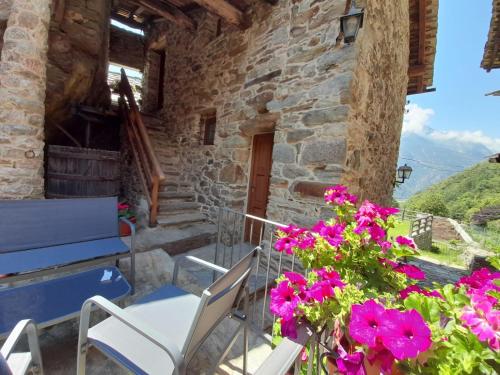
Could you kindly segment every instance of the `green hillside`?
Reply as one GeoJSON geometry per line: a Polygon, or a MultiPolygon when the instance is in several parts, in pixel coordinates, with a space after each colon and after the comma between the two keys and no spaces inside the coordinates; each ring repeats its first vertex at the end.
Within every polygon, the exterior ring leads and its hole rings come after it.
{"type": "Polygon", "coordinates": [[[431,213],[441,216],[447,216],[460,220],[464,220],[468,221],[472,215],[484,207],[496,205],[500,205],[500,164],[486,163],[480,163],[473,167],[451,177],[415,195],[408,200],[405,205],[409,209],[431,213]]]}

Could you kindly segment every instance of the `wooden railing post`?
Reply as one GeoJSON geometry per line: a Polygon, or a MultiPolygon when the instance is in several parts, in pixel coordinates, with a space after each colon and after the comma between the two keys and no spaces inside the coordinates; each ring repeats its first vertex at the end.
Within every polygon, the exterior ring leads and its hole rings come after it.
{"type": "Polygon", "coordinates": [[[120,101],[120,108],[134,159],[136,163],[144,194],[146,195],[150,210],[150,225],[154,227],[157,223],[159,205],[159,193],[161,183],[165,180],[165,176],[161,168],[161,165],[155,153],[145,125],[143,121],[131,87],[124,69],[121,69],[121,80],[119,85],[120,101]]]}

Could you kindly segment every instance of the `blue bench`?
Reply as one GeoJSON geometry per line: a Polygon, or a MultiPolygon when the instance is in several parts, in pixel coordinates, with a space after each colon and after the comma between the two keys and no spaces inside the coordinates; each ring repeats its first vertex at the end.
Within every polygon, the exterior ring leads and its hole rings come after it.
{"type": "Polygon", "coordinates": [[[18,287],[0,287],[0,337],[8,333],[20,319],[32,319],[41,326],[48,326],[77,316],[84,301],[91,296],[100,295],[116,301],[133,292],[135,275],[134,226],[125,220],[132,230],[132,246],[128,246],[119,237],[117,197],[110,198],[9,201],[0,201],[0,280],[0,284],[10,283],[23,280],[31,280],[42,276],[73,271],[69,276],[59,276],[49,281],[39,281],[18,287]],[[117,264],[122,257],[131,257],[130,285],[116,267],[102,267],[103,263],[113,262],[117,264]],[[95,268],[89,271],[84,269],[95,268]]]}

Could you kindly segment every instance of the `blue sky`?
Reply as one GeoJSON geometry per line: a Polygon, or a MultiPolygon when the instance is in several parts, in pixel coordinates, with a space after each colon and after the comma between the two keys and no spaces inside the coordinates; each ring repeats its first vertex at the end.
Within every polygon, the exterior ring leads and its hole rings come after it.
{"type": "Polygon", "coordinates": [[[410,113],[405,120],[405,131],[419,132],[425,127],[430,127],[440,133],[442,138],[468,140],[485,144],[492,150],[499,148],[496,152],[500,151],[500,97],[484,96],[489,92],[500,90],[500,69],[494,70],[488,73],[480,67],[490,23],[492,6],[491,0],[440,0],[438,38],[434,83],[438,92],[408,96],[410,113]]]}

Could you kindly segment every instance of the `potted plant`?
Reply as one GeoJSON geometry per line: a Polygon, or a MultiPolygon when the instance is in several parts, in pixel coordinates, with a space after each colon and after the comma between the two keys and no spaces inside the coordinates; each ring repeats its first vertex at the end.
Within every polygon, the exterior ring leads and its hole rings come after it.
{"type": "Polygon", "coordinates": [[[394,215],[398,213],[398,209],[381,207],[366,200],[357,207],[357,197],[349,193],[346,187],[338,185],[328,189],[325,194],[326,203],[332,206],[335,215],[330,220],[318,222],[312,229],[299,228],[292,225],[279,230],[275,247],[277,251],[295,254],[308,272],[305,276],[299,273],[287,272],[279,276],[276,287],[271,290],[270,310],[277,318],[273,331],[279,336],[296,337],[298,324],[308,324],[316,334],[317,339],[305,351],[304,369],[314,364],[313,375],[318,367],[322,367],[331,374],[363,375],[370,374],[496,374],[500,363],[500,314],[498,300],[500,296],[500,273],[482,269],[461,280],[455,285],[437,286],[430,290],[417,284],[426,278],[424,272],[415,266],[402,261],[406,258],[417,255],[418,251],[412,239],[400,236],[393,241],[388,240],[387,231],[394,226],[394,215]],[[311,349],[320,346],[321,351],[311,349]],[[318,358],[319,351],[324,353],[318,358]]]}
{"type": "MultiPolygon", "coordinates": [[[[134,224],[136,223],[136,217],[134,212],[130,209],[130,205],[125,202],[121,202],[119,203],[118,204],[118,217],[120,218],[124,218],[128,220],[134,224]]],[[[119,228],[120,236],[123,237],[130,236],[131,234],[131,229],[129,225],[128,225],[124,222],[120,220],[119,223],[119,228]]]]}

